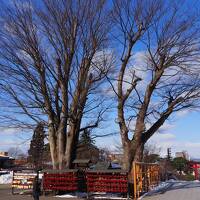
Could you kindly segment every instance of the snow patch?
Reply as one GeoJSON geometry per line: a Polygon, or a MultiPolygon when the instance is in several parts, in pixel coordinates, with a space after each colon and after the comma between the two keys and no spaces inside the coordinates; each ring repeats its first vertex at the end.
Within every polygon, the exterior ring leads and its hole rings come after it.
{"type": "Polygon", "coordinates": [[[146,196],[152,193],[157,192],[166,188],[172,184],[173,181],[174,183],[174,180],[170,181],[172,180],[166,182],[162,182],[157,186],[153,187],[150,191],[141,196],[138,200],[141,200],[146,196]]]}
{"type": "Polygon", "coordinates": [[[119,197],[108,196],[102,197],[98,196],[100,197],[94,197],[94,199],[112,199],[117,200],[115,199],[120,200],[125,200],[126,199],[127,200],[127,198],[119,197]]]}
{"type": "Polygon", "coordinates": [[[13,179],[13,172],[8,172],[8,174],[4,174],[0,175],[0,184],[11,184],[13,179]]]}
{"type": "Polygon", "coordinates": [[[77,198],[77,196],[68,194],[64,194],[66,195],[58,195],[55,197],[64,198],[77,198]]]}
{"type": "Polygon", "coordinates": [[[60,195],[56,195],[56,197],[63,198],[83,198],[87,197],[87,193],[81,192],[78,192],[74,193],[60,195]]]}
{"type": "MultiPolygon", "coordinates": [[[[107,194],[109,193],[99,192],[95,192],[89,195],[93,196],[92,197],[92,199],[107,199],[124,200],[128,198],[124,198],[119,196],[118,197],[116,193],[111,193],[107,194]],[[96,195],[98,196],[95,196],[96,195]]],[[[57,195],[56,197],[61,198],[85,198],[87,197],[87,193],[75,192],[77,193],[73,193],[61,195],[57,195]]]]}

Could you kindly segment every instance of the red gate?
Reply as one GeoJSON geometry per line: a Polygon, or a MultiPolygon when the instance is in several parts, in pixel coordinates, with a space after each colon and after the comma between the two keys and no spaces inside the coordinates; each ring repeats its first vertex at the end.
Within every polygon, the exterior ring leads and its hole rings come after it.
{"type": "Polygon", "coordinates": [[[191,160],[190,165],[193,169],[194,171],[195,179],[198,180],[200,179],[200,163],[194,162],[193,163],[191,160]]]}

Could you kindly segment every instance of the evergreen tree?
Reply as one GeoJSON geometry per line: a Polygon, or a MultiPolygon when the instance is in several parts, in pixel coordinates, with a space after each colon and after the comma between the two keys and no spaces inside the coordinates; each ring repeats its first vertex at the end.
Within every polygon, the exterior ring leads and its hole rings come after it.
{"type": "Polygon", "coordinates": [[[179,157],[175,157],[177,158],[174,158],[172,163],[174,167],[178,172],[179,170],[179,172],[181,176],[183,171],[187,173],[189,168],[188,169],[188,165],[189,165],[187,160],[185,158],[179,157]]]}
{"type": "Polygon", "coordinates": [[[34,165],[35,168],[41,168],[43,164],[44,146],[45,146],[44,143],[45,134],[44,127],[42,123],[39,123],[35,129],[34,131],[30,145],[30,148],[28,152],[29,156],[29,162],[34,165]]]}
{"type": "Polygon", "coordinates": [[[85,129],[80,136],[79,141],[79,143],[77,147],[76,155],[76,159],[89,159],[93,162],[91,163],[96,163],[98,161],[99,157],[99,150],[95,145],[95,141],[91,136],[91,130],[89,129],[85,129]]]}
{"type": "Polygon", "coordinates": [[[79,142],[80,144],[89,145],[94,145],[95,144],[95,140],[92,138],[91,137],[91,130],[89,129],[85,129],[81,135],[80,138],[79,142]]]}

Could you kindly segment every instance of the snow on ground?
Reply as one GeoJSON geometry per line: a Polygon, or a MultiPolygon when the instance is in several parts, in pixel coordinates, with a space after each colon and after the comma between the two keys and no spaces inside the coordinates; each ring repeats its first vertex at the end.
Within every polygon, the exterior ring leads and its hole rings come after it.
{"type": "Polygon", "coordinates": [[[92,193],[93,200],[94,199],[112,199],[115,200],[113,199],[121,200],[126,199],[128,198],[123,198],[121,194],[119,193],[106,193],[100,192],[98,193],[97,191],[96,193],[92,193]]]}
{"type": "Polygon", "coordinates": [[[77,198],[77,196],[75,195],[65,194],[63,195],[58,195],[55,197],[64,198],[77,198]]]}
{"type": "Polygon", "coordinates": [[[172,189],[189,188],[200,186],[200,182],[198,180],[192,181],[185,181],[173,180],[169,180],[165,182],[161,182],[158,186],[154,188],[150,191],[144,194],[144,195],[139,198],[140,200],[144,198],[146,196],[151,196],[153,194],[159,193],[165,191],[171,190],[172,189]]]}
{"type": "Polygon", "coordinates": [[[169,183],[167,182],[162,182],[157,186],[153,187],[150,191],[157,191],[166,187],[166,185],[167,187],[169,183]]]}
{"type": "Polygon", "coordinates": [[[8,174],[4,174],[0,175],[0,184],[11,184],[12,182],[13,176],[13,172],[8,172],[8,174]]]}
{"type": "MultiPolygon", "coordinates": [[[[116,195],[118,194],[113,193],[115,194],[109,193],[102,193],[104,192],[100,193],[96,192],[89,195],[92,196],[93,199],[111,199],[124,200],[128,198],[124,198],[122,197],[116,195]]],[[[74,193],[61,195],[57,195],[56,197],[63,198],[83,198],[87,197],[87,193],[83,193],[79,192],[78,193],[74,193]]]]}
{"type": "Polygon", "coordinates": [[[72,193],[60,195],[56,195],[56,197],[63,198],[82,198],[87,197],[87,193],[77,192],[76,193],[72,193]]]}
{"type": "Polygon", "coordinates": [[[171,184],[171,182],[167,182],[169,181],[165,182],[162,182],[157,186],[151,189],[151,190],[140,197],[139,200],[143,199],[144,197],[155,192],[157,192],[164,189],[169,187],[171,184]]]}
{"type": "Polygon", "coordinates": [[[112,199],[117,200],[115,199],[120,200],[127,200],[127,198],[120,197],[108,196],[103,197],[99,196],[100,197],[94,197],[94,199],[112,199]]]}

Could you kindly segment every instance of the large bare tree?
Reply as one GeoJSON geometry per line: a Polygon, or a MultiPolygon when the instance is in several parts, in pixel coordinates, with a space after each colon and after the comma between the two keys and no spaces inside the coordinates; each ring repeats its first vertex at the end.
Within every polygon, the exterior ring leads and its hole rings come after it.
{"type": "Polygon", "coordinates": [[[153,1],[149,0],[133,1],[126,1],[116,0],[114,4],[113,19],[116,30],[113,35],[118,45],[119,55],[120,60],[118,61],[119,69],[117,76],[109,80],[117,97],[118,103],[118,114],[117,121],[119,125],[124,155],[124,169],[131,170],[132,162],[142,160],[144,145],[154,133],[156,133],[169,117],[175,112],[196,107],[199,103],[200,92],[199,71],[199,33],[198,16],[194,9],[191,8],[190,12],[187,11],[185,2],[175,1],[153,1]],[[140,49],[140,53],[136,54],[136,49],[140,49]],[[141,62],[136,61],[140,55],[141,62]]]}
{"type": "Polygon", "coordinates": [[[41,121],[47,125],[53,167],[61,169],[65,167],[70,168],[73,159],[75,155],[76,147],[80,131],[89,128],[97,127],[104,111],[101,106],[104,100],[101,94],[101,89],[103,81],[112,65],[111,60],[111,52],[107,50],[109,26],[107,4],[105,0],[86,0],[82,1],[76,0],[43,0],[34,5],[34,1],[24,1],[26,2],[15,1],[7,7],[1,3],[3,11],[1,15],[0,42],[0,53],[1,75],[0,85],[1,89],[1,102],[4,102],[1,114],[1,118],[6,124],[22,126],[32,125],[41,121]]]}

